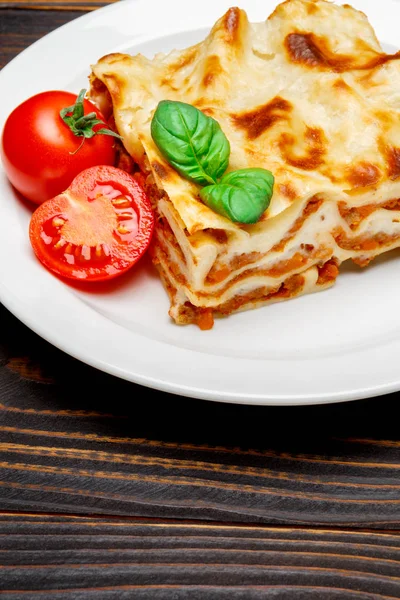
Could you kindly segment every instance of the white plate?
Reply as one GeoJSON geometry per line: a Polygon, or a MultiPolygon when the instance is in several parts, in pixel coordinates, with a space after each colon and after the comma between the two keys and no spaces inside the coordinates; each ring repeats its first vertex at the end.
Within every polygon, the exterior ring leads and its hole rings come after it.
{"type": "MultiPolygon", "coordinates": [[[[394,254],[378,260],[366,270],[344,266],[335,288],[328,291],[217,320],[213,331],[202,332],[194,326],[178,327],[169,320],[167,296],[148,261],[112,285],[95,287],[91,291],[67,285],[47,272],[32,255],[27,232],[31,209],[17,198],[0,170],[0,300],[23,322],[57,347],[85,362],[122,378],[161,390],[203,399],[251,404],[308,404],[351,400],[400,390],[400,257],[394,254]]],[[[203,39],[210,27],[232,4],[231,0],[169,1],[125,0],[84,16],[62,27],[31,46],[4,68],[0,75],[1,102],[0,129],[12,108],[32,94],[51,89],[65,89],[76,93],[87,84],[91,64],[103,55],[114,51],[141,52],[151,57],[156,52],[185,47],[203,39]]],[[[400,2],[385,0],[385,11],[377,0],[356,0],[353,5],[365,11],[386,49],[397,49],[400,2]]],[[[247,10],[251,21],[261,21],[272,11],[276,0],[241,0],[240,6],[247,10]]]]}

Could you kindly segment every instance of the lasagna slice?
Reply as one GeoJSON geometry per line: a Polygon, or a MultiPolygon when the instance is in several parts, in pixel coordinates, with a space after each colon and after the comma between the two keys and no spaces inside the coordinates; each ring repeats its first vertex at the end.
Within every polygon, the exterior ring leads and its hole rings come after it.
{"type": "Polygon", "coordinates": [[[128,156],[139,166],[158,217],[152,255],[171,300],[170,316],[179,324],[196,323],[202,328],[210,328],[215,317],[329,288],[336,280],[341,262],[350,259],[364,267],[376,256],[400,245],[400,54],[385,55],[365,15],[347,5],[339,6],[323,0],[288,0],[278,6],[265,22],[252,24],[243,10],[233,7],[215,24],[205,41],[181,51],[157,55],[151,60],[139,55],[112,54],[102,58],[92,67],[90,96],[106,114],[112,116],[123,139],[122,165],[131,166],[128,156]],[[205,206],[199,198],[199,187],[180,176],[161,155],[151,137],[150,124],[157,105],[163,99],[178,100],[193,105],[218,121],[232,146],[228,171],[252,167],[268,168],[276,179],[270,206],[255,225],[236,224],[205,206]]]}

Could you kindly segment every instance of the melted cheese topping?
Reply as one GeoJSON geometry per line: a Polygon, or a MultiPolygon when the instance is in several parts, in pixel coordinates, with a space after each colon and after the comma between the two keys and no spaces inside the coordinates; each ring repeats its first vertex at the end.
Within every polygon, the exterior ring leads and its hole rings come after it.
{"type": "Polygon", "coordinates": [[[384,54],[365,15],[349,6],[338,6],[324,0],[289,0],[279,5],[265,22],[250,24],[244,11],[232,7],[214,26],[206,39],[193,47],[148,59],[141,55],[110,54],[92,67],[91,97],[105,108],[109,99],[117,128],[128,152],[155,181],[160,196],[155,198],[156,207],[166,226],[158,226],[154,255],[172,299],[174,317],[179,323],[193,320],[185,303],[202,310],[209,307],[222,314],[276,299],[282,299],[333,283],[339,264],[350,257],[364,265],[379,253],[400,245],[400,214],[397,200],[400,196],[400,54],[384,54]],[[260,166],[273,171],[276,183],[270,206],[256,225],[238,225],[213,212],[199,200],[197,186],[182,178],[161,156],[150,135],[150,123],[159,100],[178,100],[192,104],[217,120],[231,143],[229,170],[260,166]],[[304,279],[284,295],[282,286],[301,272],[304,279]]]}

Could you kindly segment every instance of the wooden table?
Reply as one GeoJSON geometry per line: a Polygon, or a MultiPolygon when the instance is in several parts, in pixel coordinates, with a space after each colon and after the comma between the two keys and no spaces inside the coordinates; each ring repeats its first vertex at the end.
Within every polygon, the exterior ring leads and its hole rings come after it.
{"type": "MultiPolygon", "coordinates": [[[[172,396],[123,382],[78,362],[54,348],[30,331],[4,308],[0,308],[0,594],[6,600],[173,599],[355,599],[400,598],[400,427],[396,412],[398,395],[330,406],[289,408],[232,406],[172,396]],[[100,392],[108,391],[109,401],[100,402],[100,392]]],[[[39,37],[88,10],[107,3],[88,0],[63,2],[39,0],[12,2],[0,1],[0,60],[2,65],[39,37]]]]}

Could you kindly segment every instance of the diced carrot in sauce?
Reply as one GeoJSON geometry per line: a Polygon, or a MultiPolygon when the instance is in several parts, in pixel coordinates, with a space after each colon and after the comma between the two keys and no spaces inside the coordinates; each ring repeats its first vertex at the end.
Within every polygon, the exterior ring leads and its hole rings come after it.
{"type": "Polygon", "coordinates": [[[230,268],[226,266],[220,269],[209,274],[209,275],[208,279],[213,283],[219,283],[226,279],[230,274],[231,272],[230,268]]]}
{"type": "Polygon", "coordinates": [[[367,240],[363,241],[360,245],[360,248],[363,250],[372,250],[376,249],[379,245],[380,244],[376,241],[372,239],[371,240],[367,240]]]}
{"type": "Polygon", "coordinates": [[[268,271],[269,275],[273,277],[277,277],[284,274],[292,271],[302,267],[307,261],[306,257],[300,253],[297,252],[289,259],[278,263],[268,271]]]}
{"type": "Polygon", "coordinates": [[[331,259],[333,260],[327,262],[318,269],[319,275],[317,283],[320,285],[333,281],[336,279],[339,273],[339,269],[337,265],[334,261],[336,259],[331,259]]]}
{"type": "Polygon", "coordinates": [[[213,312],[211,308],[206,308],[208,309],[201,309],[198,314],[197,317],[197,324],[201,330],[211,330],[214,324],[213,312]]]}

